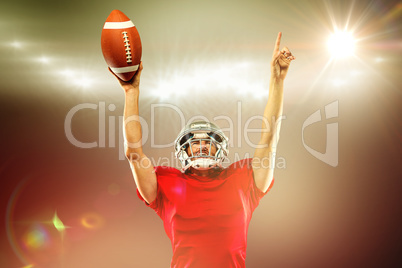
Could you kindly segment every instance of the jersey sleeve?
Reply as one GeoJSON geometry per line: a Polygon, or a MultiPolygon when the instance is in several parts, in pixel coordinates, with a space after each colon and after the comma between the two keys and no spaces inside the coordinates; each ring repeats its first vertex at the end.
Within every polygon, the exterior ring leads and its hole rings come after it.
{"type": "MultiPolygon", "coordinates": [[[[271,183],[266,192],[264,192],[258,188],[255,182],[254,177],[253,175],[252,177],[252,181],[250,184],[250,194],[251,192],[250,198],[251,204],[254,210],[258,205],[260,200],[270,191],[273,186],[274,182],[274,177],[273,179],[271,182],[271,183]]],[[[251,172],[253,172],[252,169],[251,164],[250,165],[251,172]]],[[[251,163],[251,161],[249,162],[251,163]]]]}
{"type": "Polygon", "coordinates": [[[168,189],[172,187],[172,181],[175,181],[175,178],[181,174],[181,172],[175,168],[162,166],[158,166],[154,168],[157,180],[157,195],[154,201],[149,204],[143,198],[137,188],[137,194],[141,201],[145,202],[145,205],[151,208],[163,219],[163,216],[166,204],[169,201],[166,195],[169,191],[168,189]]]}
{"type": "Polygon", "coordinates": [[[157,195],[154,201],[150,203],[147,203],[142,196],[137,187],[136,193],[137,191],[137,196],[138,196],[140,200],[144,202],[146,206],[151,208],[157,212],[160,206],[161,194],[159,185],[157,185],[157,195]]]}
{"type": "Polygon", "coordinates": [[[252,158],[247,158],[234,163],[232,165],[237,171],[242,176],[239,176],[241,188],[242,188],[246,197],[248,198],[250,207],[252,211],[258,206],[260,201],[269,191],[273,186],[274,181],[273,179],[266,193],[259,189],[255,183],[252,166],[252,158]]]}
{"type": "Polygon", "coordinates": [[[154,168],[157,179],[157,193],[156,197],[154,201],[150,203],[147,203],[142,196],[137,187],[137,195],[141,201],[143,201],[146,206],[151,208],[152,209],[159,215],[161,215],[163,208],[163,194],[162,185],[160,181],[160,176],[158,176],[162,167],[157,166],[157,167],[154,168]]]}

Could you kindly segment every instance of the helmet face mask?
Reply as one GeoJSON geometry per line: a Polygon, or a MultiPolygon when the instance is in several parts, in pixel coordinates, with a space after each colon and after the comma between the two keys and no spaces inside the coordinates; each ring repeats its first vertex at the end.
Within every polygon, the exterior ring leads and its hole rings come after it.
{"type": "Polygon", "coordinates": [[[206,170],[214,168],[222,168],[222,163],[228,154],[228,139],[220,129],[219,127],[212,123],[203,121],[197,121],[186,126],[179,134],[175,142],[175,150],[176,156],[181,163],[183,172],[185,172],[191,167],[198,170],[206,170]]]}

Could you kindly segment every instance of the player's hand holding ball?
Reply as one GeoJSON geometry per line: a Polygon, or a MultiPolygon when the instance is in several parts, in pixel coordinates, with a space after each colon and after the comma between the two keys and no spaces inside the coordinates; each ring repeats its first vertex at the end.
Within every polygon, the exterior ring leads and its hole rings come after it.
{"type": "Polygon", "coordinates": [[[115,75],[124,91],[127,92],[131,90],[139,90],[140,78],[143,67],[142,61],[141,63],[140,61],[139,67],[132,79],[128,81],[124,81],[122,80],[111,71],[109,67],[109,69],[112,74],[115,75]]]}

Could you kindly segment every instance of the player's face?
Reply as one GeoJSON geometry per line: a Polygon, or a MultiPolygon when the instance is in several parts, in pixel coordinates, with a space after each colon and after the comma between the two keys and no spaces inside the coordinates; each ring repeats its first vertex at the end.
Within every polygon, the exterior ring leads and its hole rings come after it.
{"type": "Polygon", "coordinates": [[[190,147],[187,149],[187,153],[190,157],[193,156],[200,156],[204,155],[209,156],[215,156],[216,151],[217,151],[215,143],[210,140],[196,140],[190,143],[190,147]]]}

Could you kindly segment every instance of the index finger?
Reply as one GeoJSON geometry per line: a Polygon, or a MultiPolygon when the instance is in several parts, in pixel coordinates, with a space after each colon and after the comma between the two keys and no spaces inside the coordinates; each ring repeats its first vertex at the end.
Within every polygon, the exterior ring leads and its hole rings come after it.
{"type": "Polygon", "coordinates": [[[279,52],[280,48],[280,43],[282,34],[283,33],[279,32],[276,40],[274,51],[274,55],[279,52]]]}

